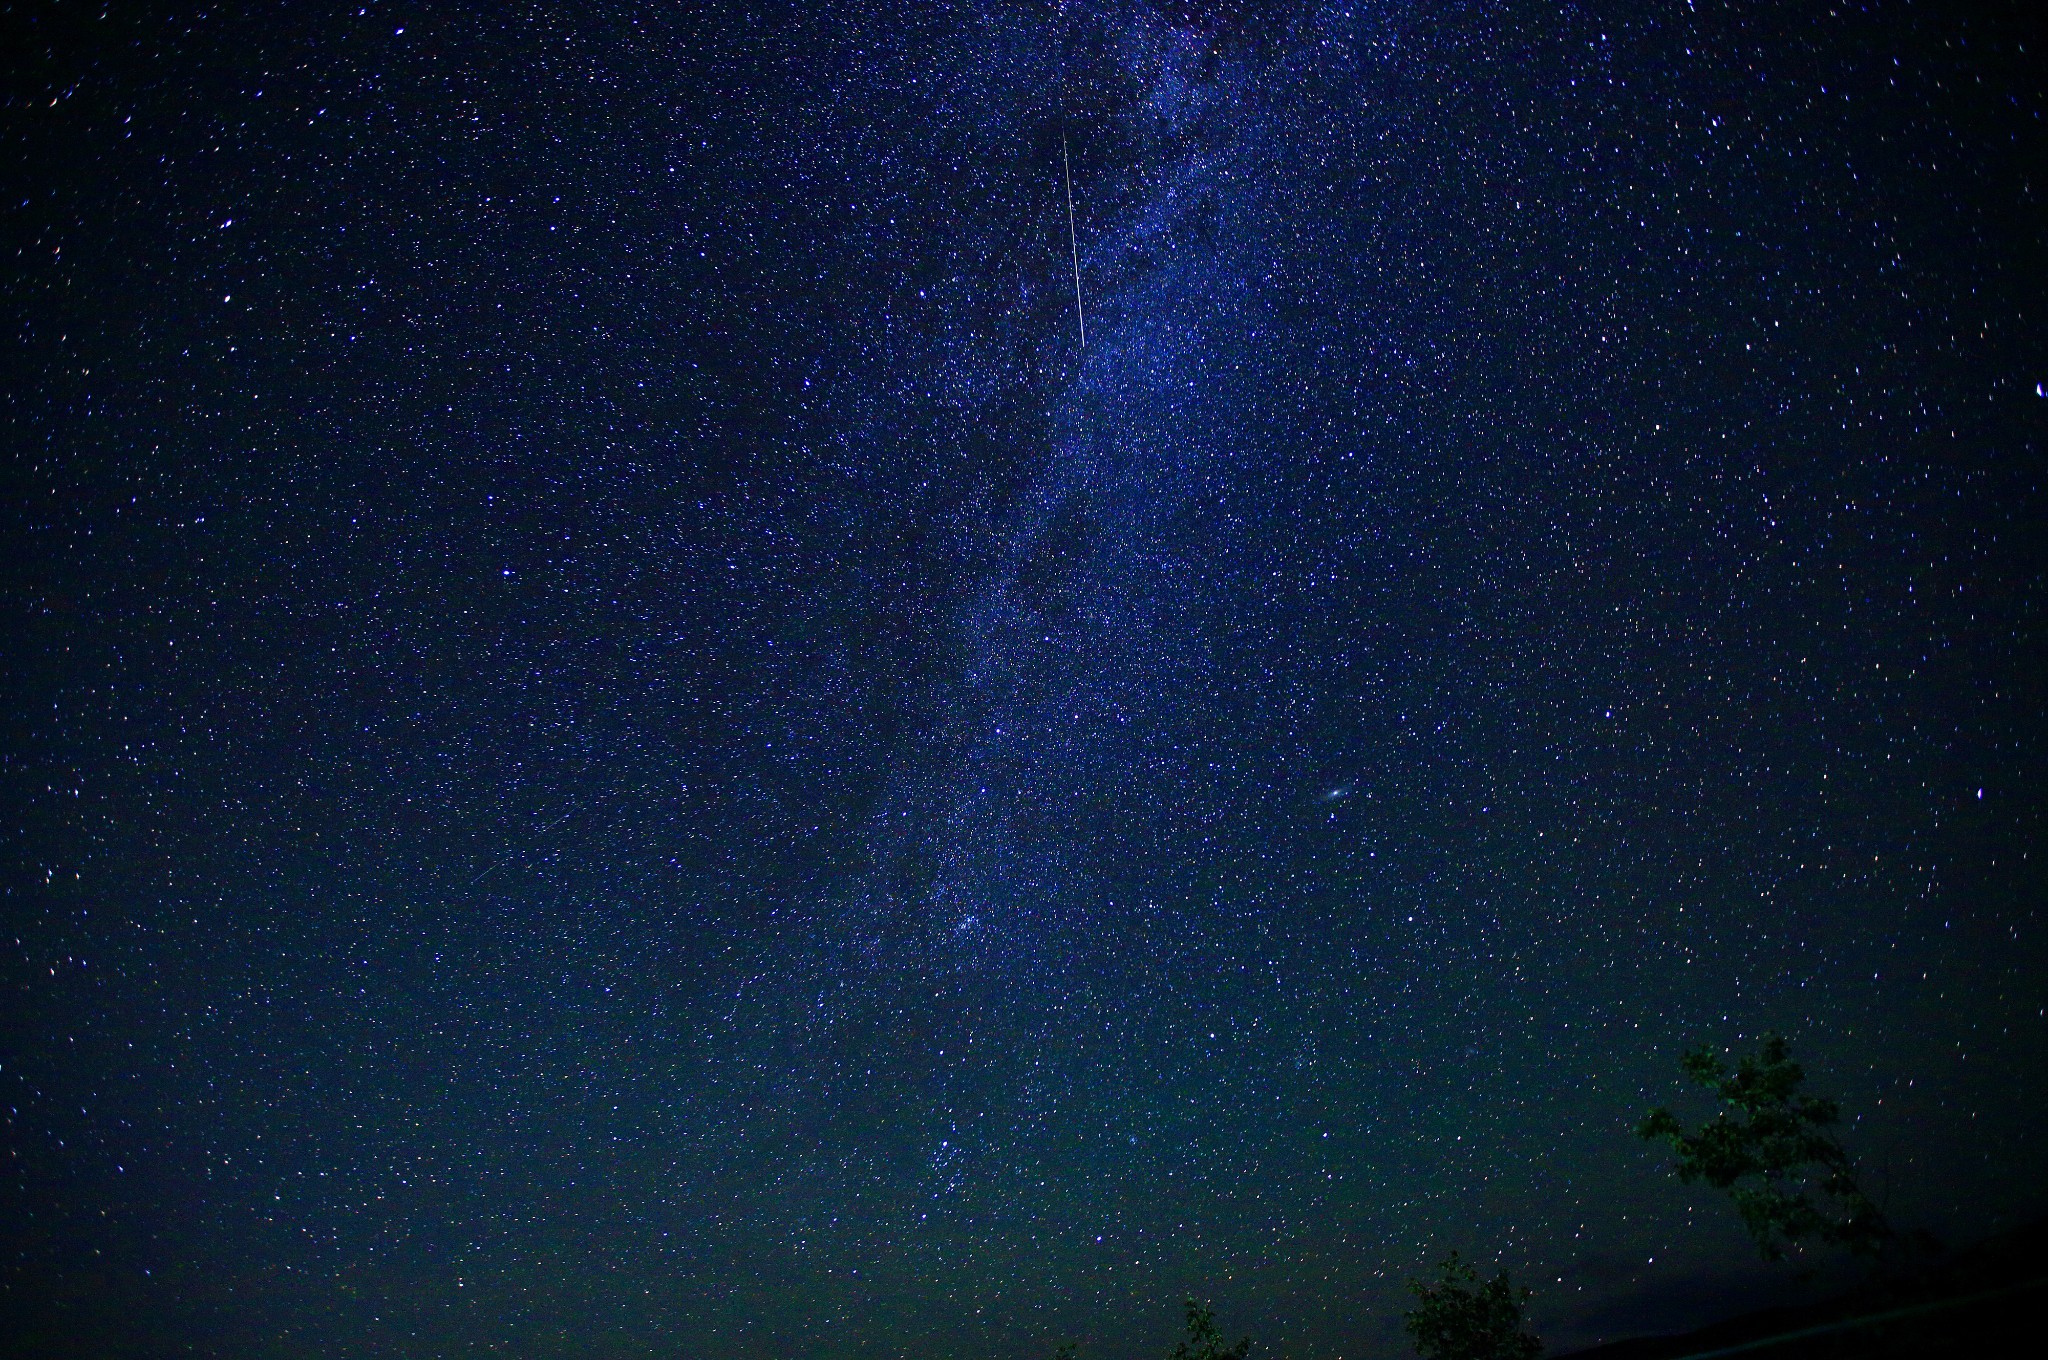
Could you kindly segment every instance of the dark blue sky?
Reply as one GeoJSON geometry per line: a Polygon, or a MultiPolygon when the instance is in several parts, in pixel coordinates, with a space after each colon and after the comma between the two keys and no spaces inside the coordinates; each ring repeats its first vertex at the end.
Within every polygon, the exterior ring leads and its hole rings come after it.
{"type": "Polygon", "coordinates": [[[1684,1324],[1781,1295],[1723,1202],[1679,1185],[1629,1126],[1676,1090],[1679,1049],[1788,1031],[1896,1219],[1964,1242],[2044,1209],[2044,476],[2043,35],[2019,5],[1074,4],[761,8],[19,5],[7,11],[5,463],[0,1327],[98,1355],[982,1356],[1163,1354],[1190,1291],[1278,1355],[1400,1356],[1404,1282],[1453,1247],[1532,1283],[1536,1325],[1556,1347],[1684,1324]]]}

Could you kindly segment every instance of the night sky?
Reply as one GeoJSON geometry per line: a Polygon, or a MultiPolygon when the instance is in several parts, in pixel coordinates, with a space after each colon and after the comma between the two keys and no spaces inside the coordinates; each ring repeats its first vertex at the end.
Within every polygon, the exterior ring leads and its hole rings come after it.
{"type": "Polygon", "coordinates": [[[2025,4],[1071,2],[806,7],[64,3],[0,12],[5,552],[0,552],[0,1341],[10,1354],[292,1356],[1040,1357],[1071,1337],[1089,1360],[1163,1355],[1192,1292],[1269,1356],[1401,1356],[1405,1282],[1453,1247],[1536,1287],[1534,1323],[1555,1348],[1703,1321],[1797,1288],[1630,1128],[1649,1104],[1680,1102],[1678,1051],[1787,1031],[1895,1219],[1963,1244],[2048,1209],[2048,646],[2048,222],[2043,27],[2025,4]]]}

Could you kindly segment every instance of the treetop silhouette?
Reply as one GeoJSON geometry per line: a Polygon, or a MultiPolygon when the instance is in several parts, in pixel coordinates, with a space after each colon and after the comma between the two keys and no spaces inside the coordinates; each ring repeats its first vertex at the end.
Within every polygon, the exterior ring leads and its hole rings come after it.
{"type": "Polygon", "coordinates": [[[1677,1153],[1676,1173],[1684,1183],[1704,1182],[1728,1193],[1765,1260],[1780,1260],[1807,1238],[1875,1256],[1895,1235],[1879,1210],[1857,1183],[1853,1161],[1832,1131],[1841,1116],[1835,1101],[1799,1093],[1805,1076],[1782,1035],[1767,1034],[1756,1054],[1742,1056],[1733,1070],[1705,1045],[1685,1052],[1680,1068],[1694,1083],[1711,1089],[1723,1107],[1709,1123],[1690,1133],[1669,1109],[1653,1108],[1635,1130],[1645,1140],[1668,1142],[1677,1153]]]}
{"type": "Polygon", "coordinates": [[[1172,1351],[1170,1360],[1247,1360],[1252,1343],[1248,1335],[1233,1345],[1228,1347],[1223,1345],[1220,1331],[1215,1324],[1214,1309],[1189,1297],[1185,1303],[1188,1336],[1172,1351]]]}
{"type": "Polygon", "coordinates": [[[1522,1309],[1533,1291],[1513,1287],[1505,1270],[1490,1281],[1481,1282],[1474,1268],[1454,1250],[1440,1265],[1436,1284],[1411,1281],[1409,1286],[1419,1303],[1403,1315],[1403,1324],[1423,1360],[1533,1360],[1543,1348],[1539,1339],[1523,1329],[1522,1309]]]}

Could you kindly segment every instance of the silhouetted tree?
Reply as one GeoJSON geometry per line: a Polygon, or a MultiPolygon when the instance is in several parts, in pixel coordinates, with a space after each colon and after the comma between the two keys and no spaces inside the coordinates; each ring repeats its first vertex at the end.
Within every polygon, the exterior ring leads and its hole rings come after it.
{"type": "Polygon", "coordinates": [[[1523,1329],[1522,1309],[1532,1291],[1513,1287],[1505,1270],[1489,1282],[1481,1282],[1475,1270],[1454,1251],[1440,1264],[1438,1283],[1409,1282],[1419,1302],[1403,1316],[1403,1324],[1423,1360],[1533,1360],[1543,1348],[1539,1339],[1523,1329]]]}
{"type": "Polygon", "coordinates": [[[1728,1193],[1765,1260],[1778,1260],[1806,1237],[1872,1256],[1895,1236],[1879,1210],[1857,1184],[1852,1160],[1831,1131],[1840,1119],[1836,1102],[1798,1093],[1805,1073],[1790,1057],[1788,1040],[1774,1033],[1764,1037],[1758,1054],[1742,1056],[1733,1071],[1704,1045],[1682,1055],[1680,1068],[1694,1083],[1710,1088],[1724,1106],[1710,1123],[1689,1134],[1670,1110],[1654,1108],[1636,1127],[1645,1140],[1668,1142],[1678,1154],[1676,1172],[1684,1183],[1702,1181],[1728,1193]]]}
{"type": "Polygon", "coordinates": [[[1187,1339],[1178,1344],[1169,1360],[1247,1360],[1252,1344],[1249,1336],[1243,1337],[1234,1346],[1225,1347],[1214,1319],[1214,1310],[1189,1297],[1185,1302],[1187,1339]]]}

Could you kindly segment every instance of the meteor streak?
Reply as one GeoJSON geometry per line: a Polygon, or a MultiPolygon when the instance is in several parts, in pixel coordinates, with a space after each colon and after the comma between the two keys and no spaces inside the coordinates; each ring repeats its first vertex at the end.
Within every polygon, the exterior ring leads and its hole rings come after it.
{"type": "Polygon", "coordinates": [[[1077,322],[1080,348],[1085,351],[1085,321],[1082,302],[1081,280],[1078,263],[1078,252],[1071,184],[1071,168],[1066,134],[1062,128],[1062,156],[1065,181],[1067,215],[1069,223],[1070,247],[1073,270],[1077,322]]]}

